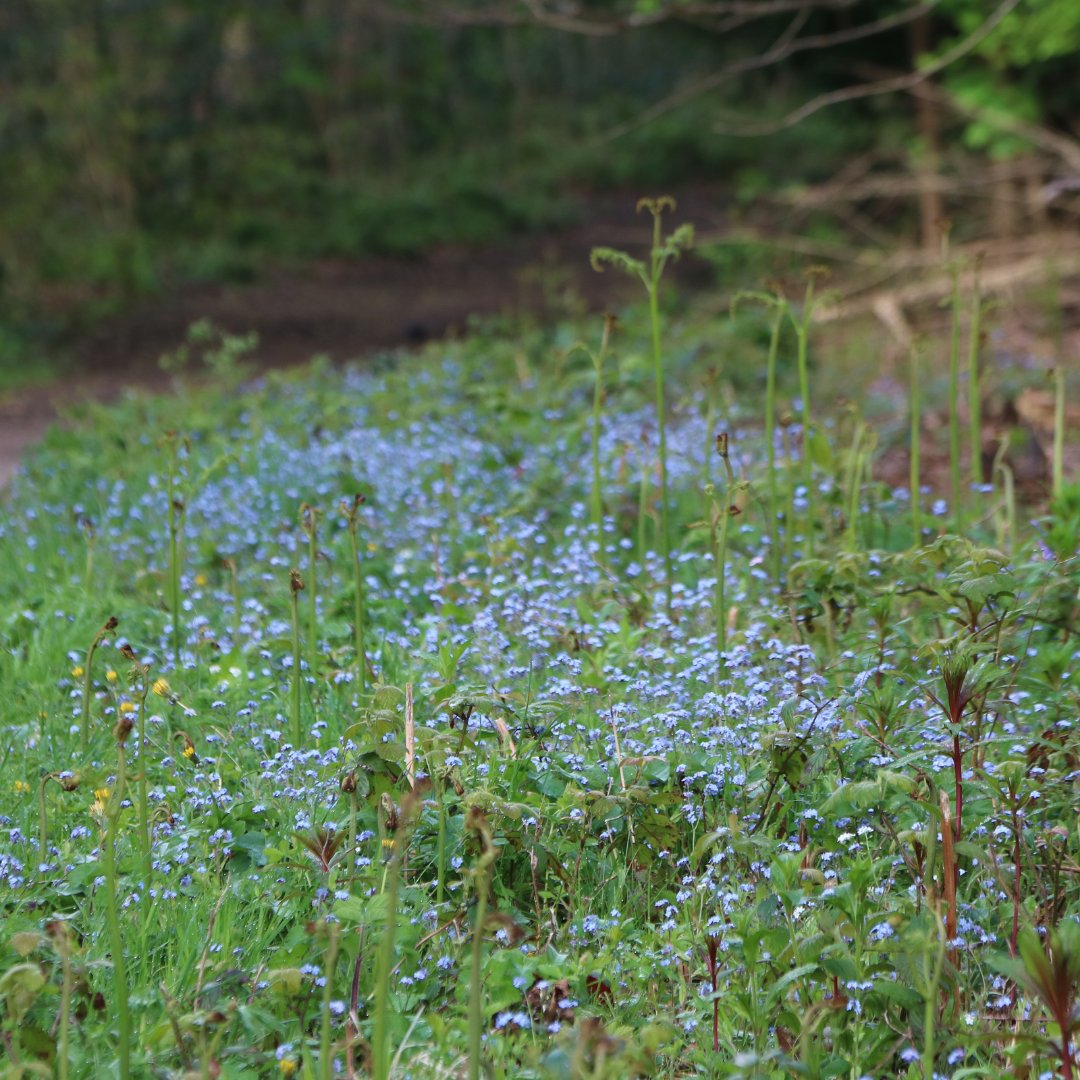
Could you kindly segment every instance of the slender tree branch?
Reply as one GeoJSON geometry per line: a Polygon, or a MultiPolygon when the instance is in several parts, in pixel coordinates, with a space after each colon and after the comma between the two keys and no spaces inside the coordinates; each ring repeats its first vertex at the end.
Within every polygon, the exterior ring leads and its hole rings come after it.
{"type": "Polygon", "coordinates": [[[807,36],[800,38],[791,34],[795,20],[769,49],[757,56],[747,57],[732,63],[698,81],[675,92],[644,111],[633,120],[617,126],[605,134],[601,141],[610,141],[632,131],[744,74],[775,65],[796,54],[849,43],[889,31],[929,14],[942,0],[925,0],[907,9],[868,23],[834,32],[807,36]]]}
{"type": "Polygon", "coordinates": [[[739,127],[714,126],[716,134],[747,136],[759,136],[773,134],[792,127],[816,113],[833,105],[894,92],[910,92],[924,83],[976,48],[992,33],[1008,14],[1020,4],[1021,0],[1003,0],[992,14],[974,31],[946,52],[923,68],[900,76],[846,88],[817,96],[777,121],[739,127]]]}
{"type": "Polygon", "coordinates": [[[622,31],[674,20],[697,22],[707,19],[727,19],[726,29],[776,16],[823,11],[845,11],[857,6],[865,0],[708,0],[693,4],[670,3],[650,12],[628,12],[605,17],[572,2],[560,3],[555,0],[517,0],[517,4],[491,3],[473,8],[462,4],[451,6],[436,0],[418,0],[412,6],[393,2],[378,4],[375,9],[381,16],[391,21],[421,23],[427,25],[480,26],[506,26],[537,25],[560,31],[590,36],[609,36],[622,31]]]}

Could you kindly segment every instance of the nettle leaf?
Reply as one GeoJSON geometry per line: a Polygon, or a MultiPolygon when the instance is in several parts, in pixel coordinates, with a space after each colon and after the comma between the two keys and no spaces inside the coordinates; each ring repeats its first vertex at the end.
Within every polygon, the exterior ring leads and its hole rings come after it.
{"type": "Polygon", "coordinates": [[[1015,596],[1015,582],[1009,574],[995,574],[993,575],[983,575],[963,580],[956,585],[955,590],[957,594],[970,601],[977,604],[984,604],[989,600],[1007,595],[1015,596]]]}

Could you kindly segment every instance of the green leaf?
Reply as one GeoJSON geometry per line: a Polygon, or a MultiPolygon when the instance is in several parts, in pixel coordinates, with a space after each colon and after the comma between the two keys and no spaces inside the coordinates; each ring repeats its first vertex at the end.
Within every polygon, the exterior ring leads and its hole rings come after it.
{"type": "Polygon", "coordinates": [[[594,270],[602,271],[606,265],[615,267],[631,276],[635,276],[647,281],[647,272],[644,263],[617,249],[606,247],[597,247],[592,249],[590,256],[590,263],[594,270]]]}

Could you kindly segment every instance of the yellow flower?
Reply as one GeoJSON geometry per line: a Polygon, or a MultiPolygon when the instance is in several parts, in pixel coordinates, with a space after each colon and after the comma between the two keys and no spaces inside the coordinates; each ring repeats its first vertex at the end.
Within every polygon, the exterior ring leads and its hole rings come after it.
{"type": "Polygon", "coordinates": [[[284,1076],[288,1077],[293,1075],[297,1070],[297,1064],[295,1060],[291,1058],[285,1057],[280,1060],[278,1064],[279,1072],[284,1076]]]}
{"type": "Polygon", "coordinates": [[[367,549],[369,553],[375,553],[378,549],[377,544],[373,541],[369,541],[367,545],[367,549]]]}
{"type": "Polygon", "coordinates": [[[77,665],[71,669],[71,676],[74,678],[82,678],[86,671],[82,665],[77,665]]]}
{"type": "Polygon", "coordinates": [[[14,783],[14,790],[17,795],[28,793],[31,789],[29,783],[18,778],[14,783]]]}
{"type": "Polygon", "coordinates": [[[190,759],[195,756],[195,749],[192,744],[188,743],[184,748],[182,753],[185,758],[190,759]]]}
{"type": "Polygon", "coordinates": [[[109,683],[113,683],[117,681],[118,676],[115,670],[109,669],[106,674],[106,678],[109,683]]]}
{"type": "Polygon", "coordinates": [[[201,588],[207,585],[207,579],[205,575],[201,573],[197,573],[194,579],[195,586],[201,588]]]}
{"type": "Polygon", "coordinates": [[[120,714],[129,714],[136,711],[136,705],[132,702],[128,701],[120,702],[119,709],[120,714]]]}
{"type": "Polygon", "coordinates": [[[89,806],[89,811],[92,816],[100,820],[105,818],[106,814],[106,807],[110,792],[108,788],[95,789],[95,801],[89,806]]]}
{"type": "Polygon", "coordinates": [[[165,697],[170,696],[170,687],[168,681],[163,678],[158,678],[152,685],[152,690],[155,695],[165,697]]]}

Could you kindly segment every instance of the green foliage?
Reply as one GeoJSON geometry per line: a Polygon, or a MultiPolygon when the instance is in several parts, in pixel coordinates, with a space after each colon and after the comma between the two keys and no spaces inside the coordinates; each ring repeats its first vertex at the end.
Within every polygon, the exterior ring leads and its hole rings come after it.
{"type": "MultiPolygon", "coordinates": [[[[35,453],[6,502],[0,541],[0,679],[8,706],[0,802],[8,845],[0,858],[0,1035],[25,1074],[328,1075],[347,1073],[536,1077],[932,1075],[957,1066],[1003,1080],[1034,1055],[1066,1067],[1076,999],[1077,829],[1076,559],[1044,557],[1043,536],[1067,553],[1075,493],[1066,487],[1043,534],[1022,527],[1008,557],[984,533],[1001,492],[979,492],[969,536],[912,537],[905,508],[849,463],[866,421],[818,406],[813,520],[767,519],[762,503],[794,508],[802,472],[790,443],[764,450],[757,392],[765,381],[770,418],[810,380],[808,364],[779,368],[780,331],[801,325],[777,297],[759,293],[771,316],[740,344],[768,370],[738,393],[700,361],[721,337],[716,322],[666,319],[656,353],[657,305],[628,312],[622,334],[588,359],[571,345],[596,327],[484,332],[367,370],[314,366],[240,385],[238,343],[199,326],[188,351],[215,356],[225,381],[84,411],[35,453]],[[642,426],[670,436],[671,557],[634,547],[642,426]],[[724,483],[710,488],[719,402],[739,440],[719,443],[724,483]],[[659,417],[650,379],[660,351],[671,392],[659,417]],[[770,541],[791,553],[776,573],[770,541]],[[1046,927],[1048,950],[1024,928],[1046,927]]],[[[677,248],[657,232],[646,277],[677,248]]]]}

